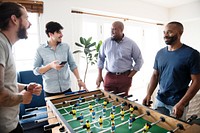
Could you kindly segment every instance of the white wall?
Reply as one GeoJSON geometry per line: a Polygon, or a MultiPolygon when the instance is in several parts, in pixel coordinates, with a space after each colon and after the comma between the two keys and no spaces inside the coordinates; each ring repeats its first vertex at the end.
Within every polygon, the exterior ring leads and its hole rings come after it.
{"type": "Polygon", "coordinates": [[[176,8],[173,8],[169,10],[169,20],[172,21],[174,20],[182,22],[184,26],[184,32],[182,38],[182,42],[200,51],[200,33],[199,35],[200,27],[200,1],[197,1],[192,3],[183,5],[176,8]]]}

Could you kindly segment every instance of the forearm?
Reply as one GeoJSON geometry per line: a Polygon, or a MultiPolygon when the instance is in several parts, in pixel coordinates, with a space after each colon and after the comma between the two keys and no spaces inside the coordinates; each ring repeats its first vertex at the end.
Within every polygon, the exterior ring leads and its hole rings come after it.
{"type": "MultiPolygon", "coordinates": [[[[186,106],[190,101],[196,94],[199,90],[200,88],[200,82],[199,84],[198,80],[196,80],[192,82],[186,93],[183,97],[178,103],[179,104],[186,106]]],[[[199,79],[200,81],[200,78],[199,79]]]]}
{"type": "Polygon", "coordinates": [[[0,107],[9,107],[17,105],[23,101],[23,97],[22,94],[18,93],[14,93],[10,91],[5,89],[1,89],[0,94],[0,107]]]}
{"type": "Polygon", "coordinates": [[[77,68],[76,67],[73,71],[74,74],[77,80],[80,80],[80,76],[77,68]]]}
{"type": "Polygon", "coordinates": [[[98,68],[98,76],[101,77],[102,77],[102,68],[98,68]]]}
{"type": "Polygon", "coordinates": [[[148,85],[147,94],[149,97],[152,96],[153,93],[157,86],[158,82],[158,77],[154,75],[151,77],[150,83],[148,85]]]}
{"type": "Polygon", "coordinates": [[[24,90],[25,86],[27,86],[27,84],[18,83],[18,87],[19,91],[20,92],[24,90]]]}
{"type": "Polygon", "coordinates": [[[52,69],[51,64],[50,63],[46,65],[39,68],[38,70],[40,74],[44,74],[45,73],[51,69],[52,69]]]}
{"type": "Polygon", "coordinates": [[[138,72],[136,70],[132,70],[128,76],[131,77],[132,77],[138,72]]]}

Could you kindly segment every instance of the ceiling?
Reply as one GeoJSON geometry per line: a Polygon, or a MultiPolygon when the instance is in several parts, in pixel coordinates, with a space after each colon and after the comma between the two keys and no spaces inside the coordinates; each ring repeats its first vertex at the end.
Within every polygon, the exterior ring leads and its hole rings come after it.
{"type": "Polygon", "coordinates": [[[200,1],[200,0],[143,0],[141,1],[145,1],[145,2],[157,5],[168,8],[171,8],[179,6],[186,4],[188,4],[196,1],[200,1]]]}

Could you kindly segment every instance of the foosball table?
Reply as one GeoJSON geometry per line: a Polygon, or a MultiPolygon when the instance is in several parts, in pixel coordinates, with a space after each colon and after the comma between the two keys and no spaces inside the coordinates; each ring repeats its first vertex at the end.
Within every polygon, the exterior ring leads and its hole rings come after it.
{"type": "Polygon", "coordinates": [[[62,132],[69,133],[128,133],[200,133],[200,126],[196,124],[190,124],[186,122],[178,120],[172,117],[161,114],[152,109],[142,105],[138,104],[137,102],[128,100],[128,97],[132,97],[130,96],[122,97],[123,93],[115,94],[102,90],[97,90],[89,92],[83,92],[75,94],[54,96],[46,98],[47,104],[47,109],[49,125],[44,126],[44,130],[52,130],[53,133],[58,133],[62,132]]]}

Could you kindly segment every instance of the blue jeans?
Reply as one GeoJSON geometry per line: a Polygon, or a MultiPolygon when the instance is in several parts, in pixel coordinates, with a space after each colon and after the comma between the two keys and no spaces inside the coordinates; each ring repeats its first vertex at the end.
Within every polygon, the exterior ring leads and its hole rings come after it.
{"type": "MultiPolygon", "coordinates": [[[[155,101],[155,103],[153,107],[154,109],[163,114],[174,117],[173,112],[172,114],[173,108],[174,106],[164,104],[164,103],[160,101],[156,98],[155,101]]],[[[186,113],[187,115],[189,105],[185,107],[184,110],[182,117],[178,119],[180,119],[186,121],[186,113]]]]}

